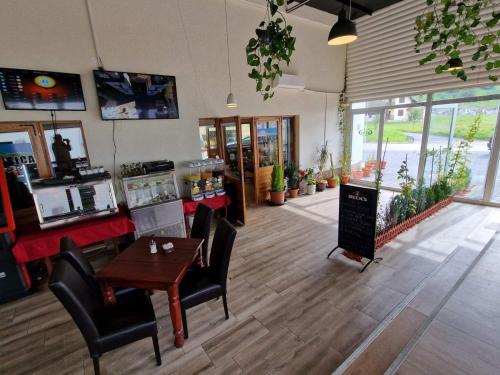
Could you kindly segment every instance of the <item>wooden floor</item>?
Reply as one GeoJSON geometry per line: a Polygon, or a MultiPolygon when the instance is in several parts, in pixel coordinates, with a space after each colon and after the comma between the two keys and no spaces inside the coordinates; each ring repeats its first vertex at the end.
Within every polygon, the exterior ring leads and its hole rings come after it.
{"type": "MultiPolygon", "coordinates": [[[[375,333],[393,312],[407,305],[421,286],[436,276],[436,272],[471,234],[491,224],[492,218],[500,214],[500,210],[472,205],[453,204],[398,238],[379,252],[384,258],[383,263],[371,265],[363,274],[359,273],[360,265],[338,254],[328,261],[325,256],[336,244],[337,229],[338,193],[338,189],[288,201],[285,206],[250,208],[248,224],[239,228],[230,266],[228,288],[229,320],[225,320],[221,301],[216,301],[188,310],[189,338],[182,349],[174,349],[166,293],[157,292],[152,296],[159,324],[160,346],[163,362],[161,367],[156,367],[151,340],[144,340],[106,354],[101,359],[103,374],[188,374],[197,373],[220,374],[330,374],[347,360],[356,361],[355,350],[375,333]]],[[[69,316],[48,290],[43,289],[30,297],[0,306],[0,374],[93,374],[92,365],[83,339],[69,316]]],[[[418,367],[420,362],[429,362],[427,366],[439,363],[426,360],[430,348],[444,344],[436,339],[443,331],[443,325],[459,321],[461,315],[453,315],[451,307],[440,311],[449,312],[437,320],[450,319],[448,323],[432,324],[416,344],[408,348],[408,354],[398,362],[397,371],[404,373],[433,373],[430,367],[418,367]]],[[[500,278],[492,276],[480,279],[479,274],[468,287],[465,281],[463,295],[467,295],[482,280],[492,285],[474,297],[498,300],[500,278]]],[[[497,314],[492,324],[481,327],[470,323],[470,335],[485,335],[484,343],[470,357],[486,345],[496,348],[498,337],[487,330],[499,323],[497,314]]],[[[461,338],[458,349],[466,350],[463,330],[446,340],[461,338]]],[[[482,313],[471,307],[465,311],[478,321],[482,313]]],[[[481,351],[480,357],[491,360],[491,351],[481,351]]],[[[447,301],[459,307],[461,299],[447,301]]],[[[408,343],[408,339],[399,344],[402,351],[408,343]]],[[[424,310],[428,300],[423,300],[419,306],[424,310]]],[[[496,254],[495,263],[500,263],[500,255],[496,254]]],[[[486,310],[483,314],[494,314],[493,310],[486,310]]],[[[491,302],[484,307],[493,309],[491,302]]],[[[467,266],[458,267],[461,273],[467,266]]]]}

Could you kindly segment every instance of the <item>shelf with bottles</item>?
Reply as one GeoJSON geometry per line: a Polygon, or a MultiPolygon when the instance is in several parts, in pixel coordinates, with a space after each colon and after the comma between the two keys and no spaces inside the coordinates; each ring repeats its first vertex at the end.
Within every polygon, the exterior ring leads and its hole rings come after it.
{"type": "Polygon", "coordinates": [[[221,159],[207,159],[203,160],[197,160],[186,162],[187,167],[190,169],[190,173],[184,177],[186,188],[187,186],[187,195],[189,195],[193,201],[199,201],[203,199],[209,199],[218,196],[225,195],[224,186],[224,161],[221,159]]]}
{"type": "Polygon", "coordinates": [[[131,209],[161,203],[178,199],[180,197],[174,172],[169,171],[167,172],[160,172],[152,174],[127,177],[122,177],[123,188],[126,198],[128,207],[131,209]]]}

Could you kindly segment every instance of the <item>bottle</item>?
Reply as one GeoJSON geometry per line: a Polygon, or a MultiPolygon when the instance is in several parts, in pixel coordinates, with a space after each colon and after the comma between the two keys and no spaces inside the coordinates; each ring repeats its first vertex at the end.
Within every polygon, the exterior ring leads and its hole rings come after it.
{"type": "Polygon", "coordinates": [[[155,243],[154,239],[151,239],[149,246],[150,248],[150,253],[153,254],[157,253],[157,249],[156,242],[155,243]]]}

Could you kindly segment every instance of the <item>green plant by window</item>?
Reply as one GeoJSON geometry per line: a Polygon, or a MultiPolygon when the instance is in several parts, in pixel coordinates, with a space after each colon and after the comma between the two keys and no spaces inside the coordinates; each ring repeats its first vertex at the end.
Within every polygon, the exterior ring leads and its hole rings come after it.
{"type": "MultiPolygon", "coordinates": [[[[425,0],[427,5],[423,13],[416,18],[415,25],[415,50],[418,54],[423,47],[430,46],[431,50],[426,56],[419,61],[420,66],[438,60],[442,62],[435,67],[435,72],[439,74],[448,71],[464,81],[467,81],[467,71],[476,69],[481,64],[488,72],[500,67],[500,32],[492,30],[496,27],[500,19],[500,13],[495,10],[484,14],[496,0],[425,0]],[[475,48],[471,61],[465,64],[463,51],[471,47],[475,48]],[[450,59],[454,62],[456,67],[462,65],[462,69],[451,69],[450,59]],[[484,28],[486,32],[479,35],[479,31],[484,28]]],[[[492,81],[497,81],[497,76],[491,73],[488,78],[492,81]]]]}
{"type": "Polygon", "coordinates": [[[400,187],[402,191],[401,195],[397,197],[399,197],[401,208],[401,216],[405,219],[415,215],[416,213],[416,201],[413,195],[413,190],[415,187],[415,179],[409,175],[407,155],[405,159],[402,163],[397,173],[398,175],[398,180],[400,180],[400,187]]]}
{"type": "Polygon", "coordinates": [[[316,179],[315,177],[313,168],[309,168],[306,173],[305,178],[307,182],[307,185],[315,185],[316,183],[316,179]]]}
{"type": "Polygon", "coordinates": [[[290,189],[298,189],[299,187],[300,181],[300,177],[299,170],[297,165],[293,160],[285,170],[285,174],[288,179],[288,185],[290,189]]]}
{"type": "Polygon", "coordinates": [[[453,193],[462,191],[468,187],[470,183],[471,174],[470,165],[470,151],[481,122],[481,117],[480,115],[475,118],[466,135],[457,146],[452,149],[450,160],[450,168],[447,176],[453,193]]]}
{"type": "Polygon", "coordinates": [[[318,154],[318,158],[317,160],[318,164],[319,172],[318,174],[320,178],[323,178],[323,173],[326,168],[326,165],[328,160],[329,154],[327,145],[327,141],[325,141],[323,145],[317,150],[318,154]]]}
{"type": "Polygon", "coordinates": [[[288,66],[295,47],[295,37],[291,36],[292,29],[292,25],[287,25],[286,21],[283,15],[279,10],[279,6],[283,6],[286,0],[267,0],[267,8],[266,19],[261,22],[255,32],[257,37],[252,37],[249,41],[246,47],[247,62],[252,69],[248,76],[256,81],[256,91],[263,95],[263,99],[266,100],[274,96],[272,85],[273,80],[278,76],[282,76],[283,72],[279,64],[284,61],[288,66]]]}

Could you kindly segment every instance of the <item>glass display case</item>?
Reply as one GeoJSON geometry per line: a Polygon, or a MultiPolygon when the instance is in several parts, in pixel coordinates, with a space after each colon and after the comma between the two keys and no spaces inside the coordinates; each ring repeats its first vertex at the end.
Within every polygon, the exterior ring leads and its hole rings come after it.
{"type": "Polygon", "coordinates": [[[223,181],[224,169],[224,159],[214,159],[196,160],[186,162],[186,166],[190,169],[190,173],[184,177],[185,183],[187,189],[186,194],[194,201],[199,201],[207,198],[211,198],[225,194],[223,181]]]}
{"type": "Polygon", "coordinates": [[[167,172],[161,172],[152,174],[129,177],[122,177],[123,188],[126,198],[128,207],[132,209],[174,200],[179,198],[179,193],[174,172],[171,171],[167,172]]]}
{"type": "Polygon", "coordinates": [[[104,178],[90,181],[53,185],[44,184],[43,181],[37,183],[33,181],[32,186],[33,196],[39,219],[41,229],[58,226],[95,217],[114,214],[118,212],[117,204],[112,182],[111,178],[104,178]]]}

